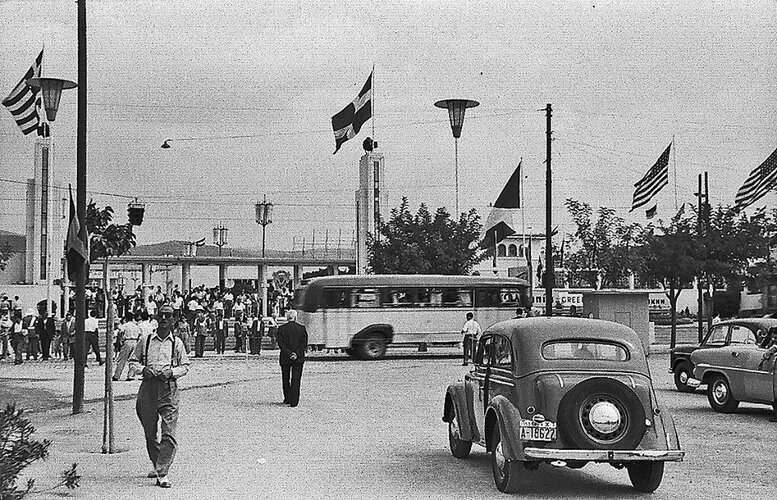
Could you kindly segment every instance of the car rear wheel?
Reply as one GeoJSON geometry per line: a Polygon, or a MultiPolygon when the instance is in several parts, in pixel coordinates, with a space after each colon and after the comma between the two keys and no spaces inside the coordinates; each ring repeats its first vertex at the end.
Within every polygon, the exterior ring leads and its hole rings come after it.
{"type": "Polygon", "coordinates": [[[660,485],[663,477],[664,467],[664,462],[642,462],[632,464],[627,466],[628,474],[634,488],[639,491],[650,493],[654,492],[660,485]]]}
{"type": "Polygon", "coordinates": [[[452,455],[457,458],[464,459],[468,457],[470,453],[472,445],[472,441],[462,440],[461,436],[458,416],[454,412],[451,420],[449,423],[449,444],[452,455]]]}
{"type": "Polygon", "coordinates": [[[598,377],[583,381],[570,390],[560,401],[558,413],[558,428],[564,442],[571,447],[579,449],[635,449],[641,441],[646,429],[646,418],[643,406],[639,398],[632,389],[612,378],[598,377]]]}
{"type": "Polygon", "coordinates": [[[386,349],[386,341],[381,337],[373,336],[363,340],[358,346],[357,351],[360,358],[365,359],[380,359],[385,355],[386,349]]]}
{"type": "Polygon", "coordinates": [[[674,373],[674,382],[676,387],[680,392],[691,393],[695,391],[695,389],[687,385],[688,379],[691,378],[691,371],[689,366],[685,363],[681,363],[675,368],[674,373]]]}
{"type": "Polygon", "coordinates": [[[494,428],[491,441],[492,449],[491,463],[495,484],[498,490],[504,493],[513,493],[519,490],[522,477],[526,472],[521,461],[511,460],[507,459],[504,454],[504,449],[499,430],[498,423],[494,428]]]}
{"type": "Polygon", "coordinates": [[[734,398],[731,389],[730,385],[727,379],[721,375],[715,375],[709,383],[707,394],[710,405],[715,411],[723,413],[730,413],[735,411],[739,405],[739,401],[734,398]]]}

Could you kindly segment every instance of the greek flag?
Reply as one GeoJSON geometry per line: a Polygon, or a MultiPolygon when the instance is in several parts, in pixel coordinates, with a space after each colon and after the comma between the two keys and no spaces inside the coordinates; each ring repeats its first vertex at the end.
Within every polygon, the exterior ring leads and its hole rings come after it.
{"type": "Polygon", "coordinates": [[[356,98],[341,111],[332,117],[332,125],[335,137],[336,145],[335,153],[339,150],[343,143],[357,135],[362,125],[372,117],[372,73],[371,73],[359,94],[356,98]]]}
{"type": "Polygon", "coordinates": [[[41,96],[39,90],[28,85],[27,80],[31,78],[39,78],[41,74],[43,54],[42,49],[35,61],[20,81],[2,103],[10,112],[24,135],[37,131],[38,135],[42,137],[49,137],[49,125],[45,120],[41,96]]]}

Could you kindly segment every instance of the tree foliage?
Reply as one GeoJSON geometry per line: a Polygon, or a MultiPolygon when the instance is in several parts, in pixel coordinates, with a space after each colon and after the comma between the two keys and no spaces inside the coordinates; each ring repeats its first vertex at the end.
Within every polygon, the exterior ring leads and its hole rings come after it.
{"type": "Polygon", "coordinates": [[[126,254],[136,246],[136,238],[131,224],[117,224],[112,222],[114,213],[112,207],[108,206],[101,209],[96,205],[94,201],[90,201],[87,207],[86,220],[87,230],[89,234],[90,258],[91,263],[107,256],[118,256],[126,254]]]}
{"type": "Polygon", "coordinates": [[[597,218],[593,220],[593,210],[589,204],[571,199],[566,199],[565,204],[577,228],[570,242],[570,249],[564,263],[572,283],[582,283],[593,288],[618,286],[636,268],[640,266],[640,255],[633,248],[640,243],[642,228],[637,224],[627,224],[624,219],[615,215],[615,210],[601,206],[597,211],[597,218]]]}
{"type": "Polygon", "coordinates": [[[479,247],[480,233],[482,229],[479,218],[474,208],[467,213],[462,213],[458,221],[452,220],[446,209],[441,207],[432,214],[425,204],[421,204],[416,214],[410,212],[407,198],[403,197],[401,204],[392,210],[388,221],[379,223],[378,238],[369,237],[368,245],[369,266],[375,274],[434,274],[457,275],[469,274],[473,266],[486,258],[488,254],[479,247]]]}
{"type": "MultiPolygon", "coordinates": [[[[30,493],[40,493],[42,490],[33,490],[35,482],[31,477],[22,488],[17,485],[17,479],[22,470],[34,462],[42,459],[46,459],[51,440],[38,441],[32,438],[35,428],[24,415],[24,410],[16,408],[15,404],[8,404],[4,410],[0,411],[0,499],[16,500],[22,498],[30,493]]],[[[63,486],[72,489],[79,486],[80,477],[77,472],[77,465],[73,464],[63,472],[59,483],[44,491],[48,491],[63,486]]]]}
{"type": "Polygon", "coordinates": [[[5,271],[8,261],[14,253],[9,243],[7,241],[0,244],[0,271],[5,271]]]}

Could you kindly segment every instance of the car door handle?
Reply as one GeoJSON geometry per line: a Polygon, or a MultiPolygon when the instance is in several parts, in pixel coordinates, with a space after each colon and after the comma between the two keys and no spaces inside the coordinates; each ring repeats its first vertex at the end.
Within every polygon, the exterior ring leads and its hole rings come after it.
{"type": "Polygon", "coordinates": [[[738,357],[739,355],[739,353],[735,351],[730,354],[734,357],[738,357]]]}

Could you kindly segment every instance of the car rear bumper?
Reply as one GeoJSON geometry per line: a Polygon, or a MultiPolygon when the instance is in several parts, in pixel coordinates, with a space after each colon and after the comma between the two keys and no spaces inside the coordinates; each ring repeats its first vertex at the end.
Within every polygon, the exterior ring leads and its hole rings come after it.
{"type": "Polygon", "coordinates": [[[682,461],[686,452],[679,450],[586,450],[543,448],[528,447],[524,449],[524,456],[531,459],[548,460],[579,461],[610,462],[653,461],[682,461]]]}

